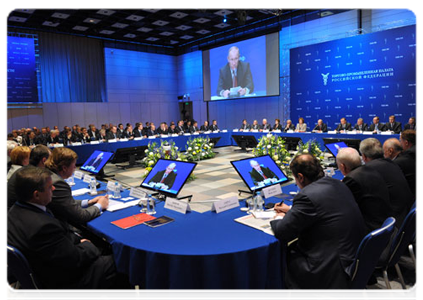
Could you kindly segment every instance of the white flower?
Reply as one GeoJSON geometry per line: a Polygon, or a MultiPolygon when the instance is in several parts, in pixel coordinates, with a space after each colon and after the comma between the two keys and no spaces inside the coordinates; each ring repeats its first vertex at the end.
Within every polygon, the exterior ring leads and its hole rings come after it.
{"type": "Polygon", "coordinates": [[[202,156],[206,156],[205,155],[204,151],[203,153],[201,153],[202,156]]]}
{"type": "Polygon", "coordinates": [[[278,158],[278,155],[274,155],[273,158],[273,160],[276,160],[274,161],[278,160],[279,156],[278,158]]]}
{"type": "Polygon", "coordinates": [[[282,162],[279,160],[277,160],[276,163],[278,165],[282,162]]]}
{"type": "Polygon", "coordinates": [[[150,151],[149,156],[154,156],[154,154],[155,153],[151,152],[150,151]]]}
{"type": "Polygon", "coordinates": [[[175,160],[180,161],[181,161],[181,158],[178,158],[175,160]]]}
{"type": "Polygon", "coordinates": [[[145,153],[148,153],[150,151],[147,149],[146,148],[145,153]]]}
{"type": "Polygon", "coordinates": [[[190,147],[189,146],[188,151],[192,151],[192,148],[190,147]]]}
{"type": "Polygon", "coordinates": [[[176,146],[174,147],[176,151],[177,150],[180,149],[176,146]]]}
{"type": "Polygon", "coordinates": [[[154,161],[149,160],[151,161],[148,162],[148,166],[150,166],[154,164],[154,161]]]}
{"type": "Polygon", "coordinates": [[[197,146],[195,146],[195,149],[198,150],[200,148],[197,146]]]}
{"type": "Polygon", "coordinates": [[[271,145],[267,145],[267,148],[270,149],[271,147],[271,145]]]}
{"type": "Polygon", "coordinates": [[[306,149],[303,150],[304,153],[308,153],[308,150],[306,149]]]}
{"type": "Polygon", "coordinates": [[[211,146],[215,145],[213,143],[209,143],[210,147],[211,146]]]}

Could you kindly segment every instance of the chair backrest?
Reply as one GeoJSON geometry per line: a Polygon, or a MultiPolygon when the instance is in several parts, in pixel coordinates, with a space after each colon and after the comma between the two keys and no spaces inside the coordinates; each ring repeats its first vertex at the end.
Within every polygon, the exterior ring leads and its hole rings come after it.
{"type": "Polygon", "coordinates": [[[7,245],[7,254],[8,252],[7,260],[7,264],[8,270],[16,279],[20,283],[20,287],[24,289],[38,289],[39,287],[37,283],[34,275],[31,269],[27,260],[24,256],[19,250],[14,247],[7,245]]]}
{"type": "Polygon", "coordinates": [[[355,289],[364,289],[375,268],[380,256],[390,240],[395,224],[395,218],[389,217],[384,222],[381,228],[378,229],[371,232],[364,237],[359,246],[353,263],[350,267],[349,271],[351,278],[351,284],[350,288],[355,289]]]}
{"type": "Polygon", "coordinates": [[[404,220],[403,223],[394,238],[390,248],[388,264],[387,267],[394,266],[398,262],[400,258],[405,252],[408,248],[409,244],[414,240],[416,231],[416,210],[415,205],[410,211],[404,220]]]}

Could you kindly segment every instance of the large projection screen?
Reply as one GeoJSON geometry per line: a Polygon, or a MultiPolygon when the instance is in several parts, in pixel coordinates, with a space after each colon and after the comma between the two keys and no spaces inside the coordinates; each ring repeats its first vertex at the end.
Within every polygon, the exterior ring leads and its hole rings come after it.
{"type": "Polygon", "coordinates": [[[208,50],[203,51],[203,97],[204,101],[211,101],[241,99],[253,97],[275,96],[279,95],[279,35],[277,32],[258,37],[229,44],[208,50]]]}

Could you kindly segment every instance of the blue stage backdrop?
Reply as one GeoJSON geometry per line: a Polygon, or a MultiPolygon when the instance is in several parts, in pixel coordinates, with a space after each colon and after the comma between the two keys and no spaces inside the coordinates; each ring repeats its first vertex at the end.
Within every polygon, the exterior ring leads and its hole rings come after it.
{"type": "Polygon", "coordinates": [[[7,47],[7,78],[8,102],[38,102],[37,75],[36,68],[34,40],[35,39],[31,38],[8,36],[7,47]]]}
{"type": "Polygon", "coordinates": [[[369,34],[359,35],[354,37],[290,49],[291,103],[291,118],[295,124],[299,117],[303,117],[311,130],[320,118],[328,124],[328,128],[334,130],[343,116],[354,126],[358,117],[362,117],[366,123],[371,124],[374,116],[379,116],[382,122],[388,122],[389,115],[395,115],[397,120],[404,125],[411,116],[415,116],[416,94],[416,27],[413,25],[369,34]]]}

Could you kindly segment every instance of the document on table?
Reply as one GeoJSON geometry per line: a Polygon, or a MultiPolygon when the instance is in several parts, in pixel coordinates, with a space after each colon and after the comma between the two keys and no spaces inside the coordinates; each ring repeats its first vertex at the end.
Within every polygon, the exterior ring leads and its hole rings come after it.
{"type": "Polygon", "coordinates": [[[235,219],[235,221],[240,223],[254,228],[262,231],[270,235],[274,235],[273,231],[272,231],[270,223],[273,219],[265,219],[255,218],[253,214],[249,215],[248,215],[235,219]]]}
{"type": "Polygon", "coordinates": [[[137,200],[126,202],[117,201],[113,200],[109,200],[109,207],[108,205],[107,211],[113,212],[118,210],[133,206],[137,205],[139,201],[140,200],[137,200]]]}

